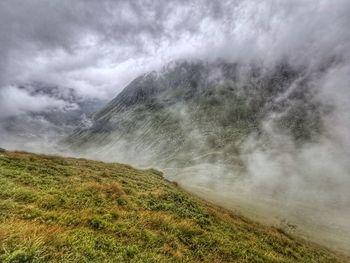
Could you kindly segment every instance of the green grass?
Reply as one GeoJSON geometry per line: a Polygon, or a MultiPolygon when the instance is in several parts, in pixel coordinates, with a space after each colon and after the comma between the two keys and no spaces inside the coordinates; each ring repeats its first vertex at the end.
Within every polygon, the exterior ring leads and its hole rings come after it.
{"type": "Polygon", "coordinates": [[[344,262],[341,258],[324,249],[289,236],[277,229],[263,226],[233,214],[190,195],[171,183],[164,180],[159,172],[154,170],[137,170],[127,165],[111,164],[88,160],[39,155],[19,152],[0,153],[0,262],[344,262]]]}

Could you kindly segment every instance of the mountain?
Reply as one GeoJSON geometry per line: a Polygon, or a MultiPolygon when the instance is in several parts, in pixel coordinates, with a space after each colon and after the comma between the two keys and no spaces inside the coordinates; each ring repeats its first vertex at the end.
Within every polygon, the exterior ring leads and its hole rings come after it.
{"type": "Polygon", "coordinates": [[[161,173],[155,170],[138,170],[127,165],[86,160],[8,151],[0,153],[0,261],[6,263],[13,262],[184,262],[333,262],[345,262],[345,259],[317,246],[289,236],[279,229],[260,225],[240,216],[235,215],[189,194],[163,178],[161,173]]]}
{"type": "Polygon", "coordinates": [[[94,115],[91,126],[78,128],[67,140],[71,148],[93,157],[100,156],[108,160],[119,160],[140,165],[159,165],[163,168],[176,167],[188,167],[201,163],[223,163],[242,167],[239,154],[242,142],[252,134],[263,136],[262,121],[271,120],[276,129],[291,135],[296,144],[313,140],[322,130],[321,115],[325,109],[315,98],[315,90],[310,80],[313,76],[301,68],[295,68],[284,62],[268,69],[261,66],[251,65],[242,65],[220,61],[210,63],[201,61],[177,61],[169,64],[161,70],[140,76],[133,81],[106,106],[94,115]]]}

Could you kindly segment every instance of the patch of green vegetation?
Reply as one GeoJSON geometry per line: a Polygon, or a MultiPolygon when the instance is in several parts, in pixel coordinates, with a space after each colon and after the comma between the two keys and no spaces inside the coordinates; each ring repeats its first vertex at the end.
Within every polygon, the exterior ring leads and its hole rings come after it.
{"type": "Polygon", "coordinates": [[[17,152],[6,152],[0,156],[0,262],[167,262],[343,262],[338,256],[324,249],[293,238],[274,228],[262,226],[218,208],[184,192],[174,184],[163,179],[162,174],[154,170],[136,170],[129,166],[120,164],[109,164],[81,159],[65,158],[17,152]]]}

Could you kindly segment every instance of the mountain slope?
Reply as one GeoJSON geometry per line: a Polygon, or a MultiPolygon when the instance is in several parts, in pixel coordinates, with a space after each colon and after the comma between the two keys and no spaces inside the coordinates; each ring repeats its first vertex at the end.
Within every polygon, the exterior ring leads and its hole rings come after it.
{"type": "Polygon", "coordinates": [[[0,210],[0,262],[342,262],[341,258],[321,248],[290,237],[277,229],[260,225],[216,207],[186,193],[173,184],[163,179],[160,173],[154,170],[136,170],[129,166],[120,164],[109,164],[88,160],[39,155],[19,152],[5,152],[0,154],[0,210]]]}
{"type": "Polygon", "coordinates": [[[181,61],[172,63],[158,72],[153,72],[140,77],[131,82],[123,91],[104,108],[95,114],[92,126],[79,128],[68,138],[68,144],[79,153],[84,152],[89,156],[97,157],[92,154],[97,151],[99,156],[109,160],[119,160],[140,165],[159,165],[163,168],[174,167],[187,167],[206,162],[215,163],[225,163],[240,166],[239,157],[240,145],[248,136],[254,133],[262,136],[261,122],[270,118],[278,129],[290,134],[297,143],[313,140],[322,129],[321,114],[323,108],[314,98],[315,93],[309,75],[302,70],[291,67],[286,63],[282,63],[269,70],[255,66],[240,66],[236,64],[220,62],[208,63],[201,61],[191,62],[181,61]]]}

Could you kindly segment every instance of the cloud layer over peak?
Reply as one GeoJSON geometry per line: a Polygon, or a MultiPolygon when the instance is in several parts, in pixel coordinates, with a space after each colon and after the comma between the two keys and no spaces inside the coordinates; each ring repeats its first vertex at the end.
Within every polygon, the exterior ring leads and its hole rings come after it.
{"type": "Polygon", "coordinates": [[[284,56],[297,63],[315,63],[333,56],[341,56],[349,59],[350,34],[348,29],[349,21],[350,4],[347,0],[325,1],[314,0],[310,1],[260,1],[256,0],[234,1],[184,1],[180,0],[162,1],[60,1],[56,0],[50,1],[31,0],[27,1],[5,0],[0,3],[0,75],[0,85],[4,86],[21,82],[40,81],[76,89],[83,95],[97,97],[107,97],[120,91],[125,84],[141,73],[160,66],[176,58],[212,58],[221,57],[234,60],[261,60],[266,62],[274,62],[284,56]]]}

